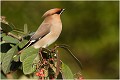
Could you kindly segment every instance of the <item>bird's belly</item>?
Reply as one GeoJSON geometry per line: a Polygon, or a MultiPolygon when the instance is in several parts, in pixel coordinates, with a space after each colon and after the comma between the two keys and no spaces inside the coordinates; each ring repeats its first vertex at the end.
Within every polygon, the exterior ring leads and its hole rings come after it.
{"type": "Polygon", "coordinates": [[[45,47],[44,48],[48,47],[48,46],[56,41],[60,34],[54,33],[50,33],[45,36],[40,40],[33,45],[34,47],[35,48],[45,47]]]}

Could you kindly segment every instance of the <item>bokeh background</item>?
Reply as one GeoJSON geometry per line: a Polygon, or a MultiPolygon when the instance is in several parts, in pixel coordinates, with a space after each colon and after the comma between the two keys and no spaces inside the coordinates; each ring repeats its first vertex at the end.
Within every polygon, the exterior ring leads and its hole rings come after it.
{"type": "MultiPolygon", "coordinates": [[[[12,23],[17,27],[15,28],[23,29],[23,25],[26,23],[28,25],[29,31],[33,32],[36,31],[36,30],[43,20],[41,17],[47,10],[58,7],[59,8],[64,8],[66,9],[64,13],[63,13],[61,17],[63,25],[63,29],[61,34],[59,38],[53,45],[56,44],[66,44],[70,46],[73,51],[74,55],[81,61],[83,68],[81,72],[85,79],[118,79],[119,77],[119,2],[117,1],[19,1],[12,1],[6,2],[8,1],[2,1],[1,4],[1,14],[2,16],[6,16],[7,20],[8,21],[12,23]]],[[[79,72],[79,69],[74,61],[71,56],[64,52],[62,53],[61,51],[61,59],[66,62],[65,63],[69,65],[73,72],[74,73],[77,69],[79,72]]]]}

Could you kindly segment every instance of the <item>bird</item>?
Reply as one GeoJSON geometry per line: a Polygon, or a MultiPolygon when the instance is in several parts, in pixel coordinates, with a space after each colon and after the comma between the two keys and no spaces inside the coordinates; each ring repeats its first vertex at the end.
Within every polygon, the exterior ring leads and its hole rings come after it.
{"type": "Polygon", "coordinates": [[[41,24],[37,30],[31,37],[24,47],[18,52],[21,53],[21,51],[29,47],[29,46],[33,46],[35,49],[42,48],[40,47],[45,48],[47,47],[56,41],[60,35],[62,30],[62,26],[61,15],[65,9],[58,8],[54,8],[49,10],[43,14],[42,18],[44,18],[43,22],[41,24]]]}
{"type": "MultiPolygon", "coordinates": [[[[36,49],[38,49],[42,47],[42,48],[46,48],[47,47],[53,43],[57,40],[62,30],[62,23],[61,18],[60,18],[62,13],[63,13],[65,9],[57,8],[53,8],[55,9],[51,9],[44,13],[42,17],[43,19],[44,17],[44,20],[39,27],[36,32],[32,35],[30,39],[26,44],[18,53],[19,55],[22,51],[23,50],[29,47],[30,46],[32,46],[36,49]]],[[[81,64],[79,60],[74,56],[70,50],[62,46],[60,46],[66,49],[70,54],[77,62],[81,67],[81,64]]]]}

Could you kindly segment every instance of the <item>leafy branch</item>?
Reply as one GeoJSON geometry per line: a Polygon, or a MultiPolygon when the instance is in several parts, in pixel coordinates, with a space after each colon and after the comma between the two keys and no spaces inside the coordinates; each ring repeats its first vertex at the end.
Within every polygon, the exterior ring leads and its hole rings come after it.
{"type": "MultiPolygon", "coordinates": [[[[17,71],[22,71],[23,76],[24,75],[26,75],[33,76],[29,78],[35,78],[44,80],[45,79],[73,79],[75,78],[71,70],[64,62],[60,60],[60,54],[58,48],[61,48],[67,51],[76,61],[80,66],[81,68],[81,64],[80,62],[73,54],[67,45],[57,45],[51,49],[44,48],[36,49],[32,46],[29,47],[23,50],[21,54],[18,54],[19,50],[26,44],[31,35],[32,34],[28,31],[27,24],[24,25],[24,29],[23,31],[15,28],[15,26],[10,24],[9,21],[8,23],[3,15],[0,20],[1,20],[1,29],[0,27],[1,33],[1,43],[0,41],[1,49],[1,70],[2,74],[6,76],[8,79],[7,74],[11,74],[11,76],[13,76],[12,74],[16,72],[17,71]]],[[[76,74],[78,75],[77,77],[81,75],[76,74]]]]}

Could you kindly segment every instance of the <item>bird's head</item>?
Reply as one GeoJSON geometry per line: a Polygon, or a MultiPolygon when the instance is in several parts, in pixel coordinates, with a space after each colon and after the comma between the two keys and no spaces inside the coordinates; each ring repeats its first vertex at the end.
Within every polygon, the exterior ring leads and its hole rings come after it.
{"type": "Polygon", "coordinates": [[[55,8],[53,9],[51,9],[44,13],[45,14],[41,17],[45,17],[43,18],[56,14],[61,15],[65,9],[55,8]]]}

